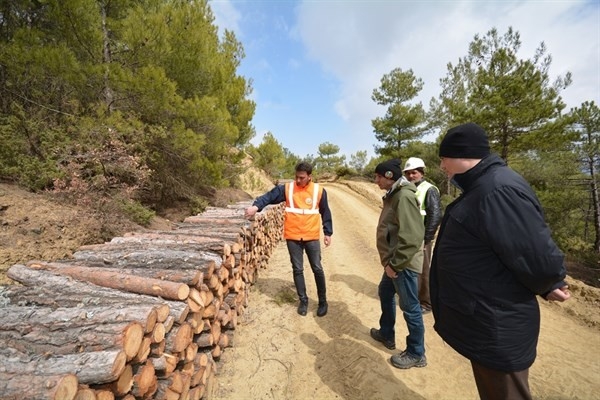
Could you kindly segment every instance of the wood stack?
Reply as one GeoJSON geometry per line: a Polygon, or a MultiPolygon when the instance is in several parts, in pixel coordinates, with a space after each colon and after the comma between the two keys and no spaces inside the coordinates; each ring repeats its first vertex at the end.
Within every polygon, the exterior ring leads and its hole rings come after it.
{"type": "Polygon", "coordinates": [[[103,244],[83,246],[69,260],[35,261],[11,266],[6,275],[25,286],[12,285],[0,288],[0,387],[0,399],[51,399],[55,400],[90,399],[202,399],[208,395],[223,350],[232,345],[238,319],[248,304],[248,287],[257,280],[258,269],[265,267],[274,247],[282,237],[282,206],[267,207],[252,221],[245,220],[243,214],[248,202],[225,208],[210,208],[200,215],[189,217],[172,231],[132,232],[103,244]]]}

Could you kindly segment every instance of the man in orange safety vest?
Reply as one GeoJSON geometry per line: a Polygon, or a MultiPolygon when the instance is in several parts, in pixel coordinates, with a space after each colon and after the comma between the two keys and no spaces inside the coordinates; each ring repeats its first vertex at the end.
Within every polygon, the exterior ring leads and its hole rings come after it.
{"type": "Polygon", "coordinates": [[[331,237],[333,233],[331,212],[329,208],[325,189],[317,183],[312,182],[312,165],[306,162],[299,162],[295,169],[295,180],[283,185],[278,185],[268,192],[255,199],[252,206],[247,208],[245,214],[246,218],[250,218],[269,204],[277,204],[285,202],[284,233],[291,262],[294,282],[299,300],[297,311],[299,315],[306,316],[308,308],[308,298],[306,290],[303,267],[303,258],[305,251],[314,276],[317,288],[318,300],[317,316],[321,317],[327,314],[328,308],[326,296],[326,284],[324,271],[321,262],[321,250],[320,246],[321,226],[324,236],[324,244],[328,247],[331,243],[331,237]]]}

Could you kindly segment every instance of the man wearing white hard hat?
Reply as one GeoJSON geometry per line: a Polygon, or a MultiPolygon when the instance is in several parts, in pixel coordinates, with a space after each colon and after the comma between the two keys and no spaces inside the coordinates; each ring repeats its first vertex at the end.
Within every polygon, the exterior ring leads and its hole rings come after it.
{"type": "Polygon", "coordinates": [[[421,158],[411,157],[406,162],[403,171],[405,178],[417,186],[417,190],[416,194],[424,220],[425,229],[423,257],[423,269],[419,279],[419,300],[421,304],[421,309],[424,314],[431,312],[431,300],[429,290],[429,278],[432,249],[432,243],[441,220],[442,216],[442,210],[439,191],[437,187],[424,179],[425,171],[425,163],[421,158]]]}

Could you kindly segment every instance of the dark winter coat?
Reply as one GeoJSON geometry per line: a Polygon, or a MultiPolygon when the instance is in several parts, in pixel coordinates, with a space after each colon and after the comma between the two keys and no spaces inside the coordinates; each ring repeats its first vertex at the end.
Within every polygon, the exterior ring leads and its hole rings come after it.
{"type": "Polygon", "coordinates": [[[434,251],[431,268],[430,289],[435,322],[434,328],[447,343],[463,356],[486,367],[506,372],[519,371],[529,368],[535,360],[540,324],[540,315],[536,295],[545,295],[554,289],[565,285],[564,257],[552,239],[550,231],[544,220],[542,208],[532,189],[523,178],[508,167],[499,156],[492,154],[468,171],[454,176],[454,180],[463,192],[445,211],[434,251]]]}

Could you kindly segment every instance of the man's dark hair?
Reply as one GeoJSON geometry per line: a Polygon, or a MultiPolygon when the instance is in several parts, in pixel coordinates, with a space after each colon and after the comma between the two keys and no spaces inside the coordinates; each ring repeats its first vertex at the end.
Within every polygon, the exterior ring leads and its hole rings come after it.
{"type": "Polygon", "coordinates": [[[303,161],[301,162],[300,162],[296,165],[295,170],[296,172],[303,171],[310,175],[312,174],[312,170],[313,168],[311,164],[307,162],[303,161]]]}

